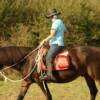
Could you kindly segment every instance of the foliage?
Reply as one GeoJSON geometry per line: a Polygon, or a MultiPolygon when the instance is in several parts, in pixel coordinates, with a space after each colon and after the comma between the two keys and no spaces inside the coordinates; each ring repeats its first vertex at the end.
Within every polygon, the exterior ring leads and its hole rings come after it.
{"type": "Polygon", "coordinates": [[[88,41],[89,41],[93,39],[100,39],[100,10],[99,3],[100,5],[100,0],[60,0],[62,1],[58,0],[0,0],[0,45],[16,45],[31,46],[35,46],[39,43],[36,43],[40,41],[44,38],[49,34],[50,26],[50,21],[45,18],[45,15],[48,9],[53,8],[55,8],[60,9],[58,10],[62,12],[61,18],[65,21],[64,22],[69,31],[70,35],[67,39],[66,37],[66,45],[72,47],[70,46],[83,45],[88,41]]]}

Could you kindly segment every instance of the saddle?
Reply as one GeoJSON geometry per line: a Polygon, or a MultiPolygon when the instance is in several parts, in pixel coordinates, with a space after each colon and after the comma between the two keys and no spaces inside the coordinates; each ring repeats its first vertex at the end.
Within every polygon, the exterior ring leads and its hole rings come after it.
{"type": "MultiPolygon", "coordinates": [[[[54,63],[53,70],[66,70],[70,68],[71,59],[70,56],[69,52],[66,50],[67,51],[64,50],[62,51],[56,55],[56,56],[53,63],[54,63]]],[[[39,51],[40,57],[39,59],[38,57],[38,70],[41,71],[39,70],[46,71],[48,70],[45,63],[44,64],[45,60],[45,57],[47,53],[47,49],[43,48],[39,51]]]]}

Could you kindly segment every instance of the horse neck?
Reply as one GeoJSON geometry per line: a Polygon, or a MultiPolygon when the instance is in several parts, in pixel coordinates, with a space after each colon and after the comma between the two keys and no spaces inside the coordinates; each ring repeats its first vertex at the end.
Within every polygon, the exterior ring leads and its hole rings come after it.
{"type": "Polygon", "coordinates": [[[24,68],[26,63],[28,59],[28,56],[27,55],[34,49],[31,47],[19,47],[17,56],[16,60],[17,58],[17,62],[14,64],[17,66],[11,67],[14,69],[20,72],[24,72],[22,71],[26,68],[24,68]],[[25,59],[25,57],[26,57],[26,58],[25,59]],[[20,60],[19,61],[19,59],[20,59],[20,60]]]}
{"type": "Polygon", "coordinates": [[[24,55],[25,55],[31,52],[33,49],[32,47],[21,47],[20,50],[21,54],[24,55]]]}

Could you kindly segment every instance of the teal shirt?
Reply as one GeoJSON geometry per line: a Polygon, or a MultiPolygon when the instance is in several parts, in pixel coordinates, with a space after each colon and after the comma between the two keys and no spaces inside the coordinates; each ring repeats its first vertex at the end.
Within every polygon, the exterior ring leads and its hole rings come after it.
{"type": "Polygon", "coordinates": [[[60,46],[64,46],[64,33],[66,30],[65,26],[62,20],[60,19],[55,19],[52,23],[51,29],[55,29],[56,31],[56,35],[54,36],[53,37],[49,42],[49,44],[50,46],[54,44],[58,44],[60,46]]]}

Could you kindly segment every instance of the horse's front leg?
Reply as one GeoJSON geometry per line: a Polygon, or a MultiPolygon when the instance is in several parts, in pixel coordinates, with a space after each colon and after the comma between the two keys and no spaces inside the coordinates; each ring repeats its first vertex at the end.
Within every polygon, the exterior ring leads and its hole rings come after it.
{"type": "Polygon", "coordinates": [[[47,84],[45,81],[41,81],[43,82],[37,82],[37,83],[42,90],[47,99],[48,100],[52,100],[52,97],[47,84]]]}
{"type": "Polygon", "coordinates": [[[26,80],[22,81],[21,89],[19,94],[17,100],[23,100],[25,96],[25,95],[27,92],[27,91],[32,83],[33,82],[28,81],[24,81],[26,80]]]}
{"type": "Polygon", "coordinates": [[[96,96],[98,91],[94,80],[87,74],[86,76],[85,74],[85,79],[89,88],[91,96],[91,99],[89,100],[95,100],[96,96]]]}

